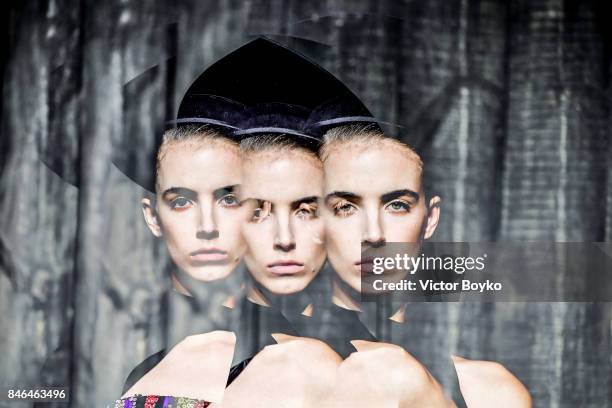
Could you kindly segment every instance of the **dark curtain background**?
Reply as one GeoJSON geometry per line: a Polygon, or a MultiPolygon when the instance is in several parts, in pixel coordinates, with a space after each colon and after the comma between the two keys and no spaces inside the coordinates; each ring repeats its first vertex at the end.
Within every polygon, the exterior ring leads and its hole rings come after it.
{"type": "MultiPolygon", "coordinates": [[[[260,34],[272,38],[308,56],[345,81],[380,119],[396,124],[387,131],[417,147],[424,154],[428,179],[443,199],[442,221],[435,235],[438,241],[612,241],[611,45],[612,14],[605,0],[422,0],[388,1],[368,0],[134,1],[26,1],[5,7],[2,18],[2,68],[0,188],[0,384],[19,386],[58,385],[71,387],[72,407],[102,405],[118,396],[125,377],[134,365],[166,345],[164,333],[182,325],[205,325],[215,316],[198,316],[185,309],[183,320],[168,318],[164,252],[146,230],[138,204],[143,192],[112,165],[113,147],[125,143],[148,147],[157,122],[173,110],[192,80],[217,59],[260,34]],[[141,85],[124,87],[125,83],[144,75],[141,85]]],[[[537,407],[612,407],[612,309],[609,304],[566,303],[426,304],[409,318],[413,327],[403,331],[418,354],[426,354],[433,344],[465,357],[501,361],[529,387],[537,407]]],[[[20,406],[1,401],[0,406],[20,406]]]]}

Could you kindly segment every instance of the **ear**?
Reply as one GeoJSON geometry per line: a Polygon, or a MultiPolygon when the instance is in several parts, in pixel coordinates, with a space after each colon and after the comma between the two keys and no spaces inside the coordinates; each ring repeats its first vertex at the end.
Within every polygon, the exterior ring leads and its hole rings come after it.
{"type": "Polygon", "coordinates": [[[155,237],[162,237],[162,231],[157,212],[150,198],[143,198],[141,201],[144,218],[147,225],[155,237]]]}
{"type": "Polygon", "coordinates": [[[441,199],[439,196],[435,196],[430,199],[428,207],[427,220],[427,224],[425,230],[424,239],[428,239],[432,236],[436,229],[438,225],[440,214],[441,199]]]}

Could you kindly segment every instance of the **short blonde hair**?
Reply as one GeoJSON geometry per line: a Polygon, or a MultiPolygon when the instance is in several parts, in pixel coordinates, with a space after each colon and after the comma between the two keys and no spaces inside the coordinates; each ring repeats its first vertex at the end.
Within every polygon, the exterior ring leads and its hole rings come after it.
{"type": "Polygon", "coordinates": [[[299,153],[319,163],[321,162],[317,154],[317,147],[309,141],[303,140],[291,135],[283,134],[264,134],[262,135],[255,135],[244,139],[240,142],[240,146],[244,159],[259,153],[277,152],[282,153],[299,153]]]}
{"type": "Polygon", "coordinates": [[[410,159],[415,161],[422,171],[423,165],[423,161],[417,152],[410,146],[396,139],[387,136],[377,127],[371,124],[364,125],[360,124],[350,124],[352,125],[339,126],[331,129],[326,132],[324,136],[324,141],[319,153],[320,157],[323,162],[328,158],[330,153],[334,148],[341,147],[346,147],[352,145],[359,145],[367,147],[385,143],[387,143],[406,154],[410,159]]]}
{"type": "Polygon", "coordinates": [[[228,147],[238,149],[238,143],[216,128],[206,125],[188,125],[169,129],[164,132],[161,143],[156,156],[156,188],[158,188],[158,178],[162,161],[167,153],[169,147],[179,144],[193,144],[194,146],[211,145],[218,145],[222,144],[228,147]]]}

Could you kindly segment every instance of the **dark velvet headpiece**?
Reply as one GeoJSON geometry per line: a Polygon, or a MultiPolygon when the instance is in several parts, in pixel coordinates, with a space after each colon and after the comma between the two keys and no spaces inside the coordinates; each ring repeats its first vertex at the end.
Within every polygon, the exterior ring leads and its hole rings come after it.
{"type": "MultiPolygon", "coordinates": [[[[166,122],[165,129],[190,125],[195,126],[204,126],[217,130],[223,136],[230,138],[233,131],[238,129],[236,125],[238,120],[243,117],[244,105],[220,96],[204,94],[193,94],[187,93],[180,104],[179,111],[176,119],[166,122]]],[[[151,192],[155,192],[155,174],[157,153],[163,141],[163,132],[160,128],[150,140],[153,144],[148,146],[129,144],[129,139],[125,138],[126,142],[119,149],[115,149],[113,162],[118,169],[137,184],[151,192]]]]}
{"type": "MultiPolygon", "coordinates": [[[[299,146],[303,147],[316,153],[320,147],[321,139],[305,132],[305,126],[310,110],[299,106],[280,103],[265,103],[255,105],[246,110],[242,120],[238,122],[239,130],[235,131],[232,135],[241,140],[264,135],[273,135],[284,136],[291,139],[299,146]]],[[[276,143],[276,139],[270,139],[268,143],[276,143]]]]}
{"type": "Polygon", "coordinates": [[[208,125],[229,133],[238,129],[237,124],[243,117],[245,108],[242,104],[221,96],[206,94],[197,94],[187,93],[180,104],[176,120],[170,121],[167,124],[174,126],[195,125],[208,125]]]}
{"type": "Polygon", "coordinates": [[[370,124],[380,129],[378,122],[360,100],[353,95],[346,95],[334,98],[323,103],[314,109],[307,121],[305,131],[314,136],[321,138],[327,130],[337,126],[356,124],[370,124]]]}
{"type": "MultiPolygon", "coordinates": [[[[322,67],[290,49],[263,38],[258,38],[230,53],[207,68],[192,84],[187,91],[175,117],[171,105],[173,86],[170,73],[174,71],[175,58],[169,59],[166,64],[154,67],[125,85],[123,91],[123,132],[114,140],[112,161],[118,169],[135,182],[149,191],[155,191],[155,160],[162,138],[164,128],[188,125],[208,125],[216,128],[229,137],[243,138],[251,134],[275,133],[295,136],[297,141],[314,146],[318,144],[324,131],[331,125],[357,117],[370,118],[371,114],[347,86],[322,67]]],[[[51,169],[60,168],[51,160],[47,160],[51,169]]],[[[57,172],[63,176],[66,171],[57,172]]]]}
{"type": "Polygon", "coordinates": [[[310,112],[308,109],[299,106],[276,102],[274,103],[263,103],[254,105],[245,110],[241,119],[237,123],[239,129],[232,133],[242,139],[253,135],[264,134],[284,134],[294,136],[300,138],[307,138],[316,139],[304,133],[305,124],[310,112]]]}

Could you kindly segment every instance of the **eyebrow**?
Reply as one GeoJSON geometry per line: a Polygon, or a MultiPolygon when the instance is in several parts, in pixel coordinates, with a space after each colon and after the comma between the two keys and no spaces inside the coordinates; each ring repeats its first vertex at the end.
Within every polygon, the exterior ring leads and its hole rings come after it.
{"type": "Polygon", "coordinates": [[[214,190],[213,195],[214,199],[219,199],[228,194],[233,193],[234,193],[239,186],[238,184],[234,185],[231,185],[219,188],[214,190]]]}
{"type": "Polygon", "coordinates": [[[341,191],[335,191],[325,196],[325,202],[328,203],[331,199],[335,197],[342,198],[355,201],[361,199],[361,196],[351,192],[341,191]]]}
{"type": "Polygon", "coordinates": [[[396,190],[386,193],[381,196],[381,202],[385,203],[396,199],[403,196],[407,196],[411,197],[416,201],[420,200],[419,199],[419,194],[411,190],[407,189],[403,189],[399,190],[396,190]]]}
{"type": "Polygon", "coordinates": [[[297,208],[302,204],[306,203],[310,203],[317,202],[319,199],[319,197],[315,196],[308,196],[310,197],[305,197],[294,201],[291,203],[291,207],[293,208],[297,208]]]}
{"type": "Polygon", "coordinates": [[[164,199],[168,199],[167,195],[168,196],[173,194],[183,196],[191,200],[195,200],[197,197],[197,193],[194,191],[190,189],[182,187],[171,187],[167,189],[162,193],[162,198],[164,199]]]}
{"type": "MultiPolygon", "coordinates": [[[[172,194],[177,195],[183,196],[186,198],[195,200],[197,197],[197,193],[193,190],[183,187],[172,187],[165,190],[162,194],[162,198],[167,199],[167,196],[172,194]]],[[[235,192],[239,185],[232,185],[219,188],[213,191],[213,195],[216,200],[230,193],[235,192]]]]}

